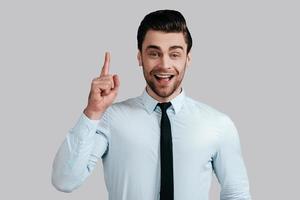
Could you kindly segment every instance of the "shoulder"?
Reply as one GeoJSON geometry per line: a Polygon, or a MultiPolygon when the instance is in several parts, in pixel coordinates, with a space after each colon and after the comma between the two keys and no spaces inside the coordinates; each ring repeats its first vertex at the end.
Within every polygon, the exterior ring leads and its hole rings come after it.
{"type": "Polygon", "coordinates": [[[106,110],[106,115],[112,116],[113,115],[120,115],[124,114],[127,115],[132,113],[138,110],[140,110],[141,107],[142,109],[142,104],[141,100],[137,97],[133,97],[121,101],[115,102],[106,110]]]}
{"type": "Polygon", "coordinates": [[[200,101],[195,100],[189,97],[187,97],[185,103],[185,110],[189,112],[191,114],[189,115],[194,115],[197,120],[199,124],[204,125],[202,124],[208,125],[204,127],[206,127],[216,134],[220,140],[220,144],[226,141],[238,142],[238,132],[236,127],[233,121],[229,115],[218,109],[213,107],[212,106],[200,101]]]}
{"type": "Polygon", "coordinates": [[[139,98],[140,97],[134,97],[130,98],[120,101],[114,103],[110,106],[111,108],[111,110],[128,109],[134,109],[139,108],[142,104],[142,103],[139,98]]]}
{"type": "Polygon", "coordinates": [[[186,96],[185,99],[185,109],[186,107],[189,111],[202,113],[202,114],[207,116],[210,117],[221,117],[226,115],[224,112],[208,104],[203,102],[203,101],[196,100],[190,97],[186,96]]]}
{"type": "Polygon", "coordinates": [[[229,115],[218,109],[202,101],[196,100],[188,96],[185,97],[185,102],[184,106],[186,111],[191,114],[198,115],[200,115],[202,119],[205,119],[216,124],[220,125],[224,125],[224,123],[232,122],[229,116],[229,115]]]}

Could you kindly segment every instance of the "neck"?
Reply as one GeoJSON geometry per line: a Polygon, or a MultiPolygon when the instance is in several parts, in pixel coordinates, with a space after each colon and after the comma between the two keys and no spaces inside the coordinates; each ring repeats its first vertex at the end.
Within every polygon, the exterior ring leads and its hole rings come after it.
{"type": "Polygon", "coordinates": [[[182,86],[180,85],[171,95],[167,97],[163,97],[159,96],[154,92],[153,92],[151,88],[147,85],[146,88],[147,93],[153,98],[158,101],[162,103],[163,102],[169,102],[174,98],[180,94],[182,90],[182,86]]]}

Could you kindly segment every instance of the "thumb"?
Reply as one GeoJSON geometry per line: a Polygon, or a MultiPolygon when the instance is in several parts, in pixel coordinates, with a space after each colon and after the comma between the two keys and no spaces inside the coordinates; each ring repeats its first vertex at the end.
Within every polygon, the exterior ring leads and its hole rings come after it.
{"type": "Polygon", "coordinates": [[[116,75],[113,75],[114,87],[111,91],[115,92],[118,91],[120,85],[120,81],[118,75],[114,74],[116,75]]]}

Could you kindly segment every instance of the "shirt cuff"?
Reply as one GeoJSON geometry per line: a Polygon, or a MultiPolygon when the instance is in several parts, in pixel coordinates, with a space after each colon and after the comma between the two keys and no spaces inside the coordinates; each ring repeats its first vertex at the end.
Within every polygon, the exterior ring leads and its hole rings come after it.
{"type": "Polygon", "coordinates": [[[100,120],[92,120],[87,117],[83,112],[75,125],[71,130],[71,134],[75,135],[79,140],[86,140],[91,138],[92,137],[93,137],[96,132],[97,126],[100,120]]]}
{"type": "Polygon", "coordinates": [[[90,119],[83,113],[82,112],[83,117],[87,119],[85,120],[88,120],[89,121],[95,125],[96,125],[100,122],[100,118],[99,120],[94,120],[90,119]]]}

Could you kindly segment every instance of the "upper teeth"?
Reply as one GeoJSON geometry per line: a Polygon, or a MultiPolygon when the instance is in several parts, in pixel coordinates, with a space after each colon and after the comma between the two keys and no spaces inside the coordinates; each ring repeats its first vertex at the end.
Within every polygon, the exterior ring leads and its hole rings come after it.
{"type": "Polygon", "coordinates": [[[167,74],[156,74],[156,76],[163,78],[168,78],[172,76],[168,74],[167,74]]]}

